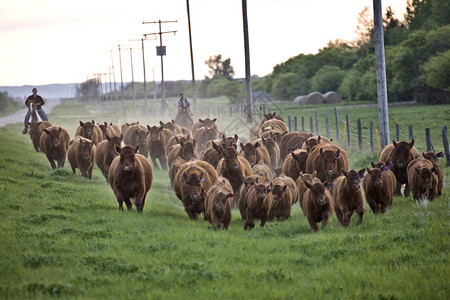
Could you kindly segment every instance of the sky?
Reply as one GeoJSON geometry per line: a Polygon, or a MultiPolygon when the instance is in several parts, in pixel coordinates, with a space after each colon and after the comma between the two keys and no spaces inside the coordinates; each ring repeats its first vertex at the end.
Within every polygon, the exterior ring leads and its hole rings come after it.
{"type": "MultiPolygon", "coordinates": [[[[113,64],[116,82],[120,82],[120,60],[122,64],[122,77],[124,82],[130,82],[132,69],[130,47],[132,52],[134,81],[143,81],[143,67],[141,43],[133,40],[142,38],[143,34],[158,32],[158,24],[142,24],[143,20],[149,22],[163,20],[178,22],[162,24],[162,31],[178,31],[163,35],[163,43],[167,48],[167,54],[164,58],[164,80],[191,80],[191,70],[186,0],[63,0],[0,0],[0,86],[38,85],[56,83],[78,83],[102,73],[109,73],[113,64]],[[118,44],[123,49],[119,60],[118,44]]],[[[247,0],[251,74],[261,76],[269,75],[275,66],[300,53],[313,54],[327,45],[328,41],[338,39],[350,41],[355,39],[358,14],[367,6],[372,8],[373,0],[247,0]]],[[[243,30],[242,15],[242,0],[190,0],[191,25],[196,79],[202,79],[209,73],[205,61],[211,56],[221,53],[223,58],[230,58],[236,78],[245,77],[243,30]]],[[[161,79],[161,59],[155,55],[159,40],[144,41],[144,52],[147,81],[153,81],[153,71],[156,82],[161,79]]],[[[383,0],[382,5],[383,15],[388,5],[392,7],[396,17],[403,20],[408,0],[383,0]]]]}

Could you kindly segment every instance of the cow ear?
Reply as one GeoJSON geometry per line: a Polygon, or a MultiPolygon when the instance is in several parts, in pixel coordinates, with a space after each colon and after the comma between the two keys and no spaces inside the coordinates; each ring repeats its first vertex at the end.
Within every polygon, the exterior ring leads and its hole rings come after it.
{"type": "Polygon", "coordinates": [[[343,167],[341,170],[343,175],[346,176],[347,176],[347,173],[343,167]]]}
{"type": "Polygon", "coordinates": [[[236,143],[238,139],[238,135],[236,134],[235,133],[234,138],[234,139],[236,143]]]}
{"type": "Polygon", "coordinates": [[[315,178],[317,174],[317,171],[315,170],[312,175],[313,178],[315,178]]]}
{"type": "Polygon", "coordinates": [[[159,128],[159,131],[163,131],[164,129],[163,125],[162,127],[161,125],[159,128]]]}
{"type": "Polygon", "coordinates": [[[398,144],[394,138],[393,143],[394,147],[397,147],[398,145],[398,144]]]}
{"type": "Polygon", "coordinates": [[[106,126],[107,128],[108,125],[106,121],[104,122],[104,126],[106,126]]]}
{"type": "Polygon", "coordinates": [[[162,126],[164,126],[164,123],[161,121],[159,121],[159,124],[162,126]]]}
{"type": "Polygon", "coordinates": [[[204,122],[204,120],[200,119],[198,121],[203,124],[204,122]]]}
{"type": "Polygon", "coordinates": [[[241,142],[240,144],[240,148],[243,149],[244,148],[244,144],[241,142]]]}
{"type": "Polygon", "coordinates": [[[84,123],[80,120],[79,122],[81,127],[84,127],[84,123]]]}
{"type": "Polygon", "coordinates": [[[214,118],[212,121],[214,124],[217,120],[217,118],[214,118]]]}
{"type": "Polygon", "coordinates": [[[114,147],[115,145],[115,151],[120,154],[121,150],[121,149],[120,145],[115,144],[114,147]]]}
{"type": "Polygon", "coordinates": [[[371,169],[367,167],[368,168],[366,168],[369,175],[373,172],[372,171],[371,169]]]}
{"type": "Polygon", "coordinates": [[[414,145],[414,138],[411,138],[409,145],[411,149],[414,145]]]}
{"type": "Polygon", "coordinates": [[[259,143],[255,143],[254,147],[256,148],[254,149],[261,147],[261,144],[259,143]]]}
{"type": "Polygon", "coordinates": [[[371,165],[373,169],[376,165],[375,163],[371,161],[371,165]]]}
{"type": "Polygon", "coordinates": [[[121,142],[123,138],[123,134],[121,134],[120,139],[121,142]]]}
{"type": "Polygon", "coordinates": [[[193,144],[194,148],[196,145],[196,141],[197,140],[193,139],[193,144]]]}
{"type": "Polygon", "coordinates": [[[110,141],[110,137],[106,134],[105,133],[105,137],[107,141],[110,141]]]}
{"type": "Polygon", "coordinates": [[[340,151],[340,149],[337,149],[336,154],[336,156],[338,159],[341,158],[340,151]]]}
{"type": "Polygon", "coordinates": [[[61,127],[58,127],[58,134],[60,134],[62,130],[61,127]]]}
{"type": "Polygon", "coordinates": [[[48,134],[50,134],[50,132],[46,129],[44,129],[44,132],[48,134]]]}
{"type": "Polygon", "coordinates": [[[134,150],[135,154],[136,153],[139,151],[140,145],[137,145],[135,149],[134,150]]]}
{"type": "Polygon", "coordinates": [[[319,150],[321,156],[323,156],[323,148],[322,146],[319,150]]]}
{"type": "Polygon", "coordinates": [[[320,134],[317,139],[318,143],[320,143],[321,138],[320,134]]]}
{"type": "Polygon", "coordinates": [[[442,157],[440,158],[444,157],[444,153],[442,152],[440,152],[435,155],[438,157],[442,157]]]}
{"type": "Polygon", "coordinates": [[[422,155],[425,159],[425,155],[426,155],[423,151],[422,153],[422,155]]]}
{"type": "Polygon", "coordinates": [[[418,174],[420,174],[420,169],[416,167],[415,168],[415,172],[418,174]]]}
{"type": "Polygon", "coordinates": [[[363,178],[364,176],[365,168],[362,169],[358,171],[360,178],[363,178]]]}
{"type": "Polygon", "coordinates": [[[148,130],[151,130],[151,127],[148,125],[146,125],[148,130]]]}

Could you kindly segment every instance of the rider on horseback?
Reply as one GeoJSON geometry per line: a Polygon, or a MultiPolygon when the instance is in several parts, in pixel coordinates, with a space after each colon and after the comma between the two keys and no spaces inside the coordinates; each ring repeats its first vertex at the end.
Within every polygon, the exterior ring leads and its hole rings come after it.
{"type": "Polygon", "coordinates": [[[24,129],[21,133],[26,134],[28,129],[28,124],[30,117],[31,113],[31,109],[30,104],[34,102],[36,107],[35,106],[36,111],[42,119],[43,120],[48,121],[48,118],[41,106],[45,104],[44,100],[43,99],[40,95],[37,95],[37,89],[33,87],[32,92],[33,94],[28,97],[25,102],[25,104],[28,108],[27,114],[26,114],[24,122],[24,129]]]}
{"type": "Polygon", "coordinates": [[[189,100],[185,97],[184,96],[183,91],[181,94],[180,92],[180,97],[177,101],[177,104],[178,112],[180,112],[184,109],[183,108],[187,110],[191,116],[193,115],[190,109],[190,104],[189,100]]]}

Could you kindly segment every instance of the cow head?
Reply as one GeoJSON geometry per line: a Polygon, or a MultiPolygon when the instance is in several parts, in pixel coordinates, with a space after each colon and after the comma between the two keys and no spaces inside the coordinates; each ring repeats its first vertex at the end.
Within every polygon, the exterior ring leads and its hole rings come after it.
{"type": "Polygon", "coordinates": [[[292,157],[297,163],[300,170],[306,170],[306,162],[309,155],[309,154],[307,151],[303,150],[296,150],[291,152],[292,157]]]}
{"type": "Polygon", "coordinates": [[[80,120],[79,122],[81,127],[83,128],[82,131],[82,136],[89,139],[92,139],[93,135],[93,129],[95,125],[95,121],[93,119],[92,122],[88,122],[84,123],[80,120]]]}
{"type": "Polygon", "coordinates": [[[151,143],[161,142],[161,133],[163,132],[164,128],[163,126],[155,126],[149,127],[151,126],[147,125],[149,139],[151,143]]]}
{"type": "Polygon", "coordinates": [[[265,146],[271,158],[275,157],[276,153],[276,143],[272,136],[274,136],[272,132],[271,131],[269,138],[267,138],[261,137],[262,142],[265,146]]]}
{"type": "Polygon", "coordinates": [[[304,182],[306,188],[310,189],[314,204],[317,205],[322,206],[326,204],[327,204],[328,199],[327,199],[325,190],[327,187],[327,182],[323,183],[318,183],[320,182],[314,183],[312,184],[307,181],[304,182]]]}
{"type": "Polygon", "coordinates": [[[309,153],[313,147],[319,144],[320,144],[321,138],[320,136],[315,137],[315,136],[309,138],[305,141],[306,147],[306,149],[309,153]]]}
{"type": "Polygon", "coordinates": [[[135,148],[134,148],[130,146],[126,146],[122,148],[118,145],[116,143],[115,147],[116,151],[120,156],[120,161],[121,171],[125,173],[132,173],[135,169],[136,161],[135,163],[136,158],[135,156],[139,149],[139,145],[135,148]]]}
{"type": "Polygon", "coordinates": [[[272,183],[267,180],[263,183],[260,183],[256,181],[254,183],[255,192],[257,201],[259,203],[263,203],[267,196],[267,194],[271,193],[272,183]]]}
{"type": "Polygon", "coordinates": [[[356,191],[360,189],[360,184],[361,180],[364,176],[365,168],[362,169],[358,171],[352,170],[348,171],[348,172],[343,169],[342,170],[343,175],[346,177],[347,184],[347,188],[351,190],[356,191]]]}
{"type": "Polygon", "coordinates": [[[27,122],[27,123],[30,128],[30,134],[31,136],[36,135],[38,135],[40,131],[40,125],[43,123],[41,122],[27,122]]]}
{"type": "Polygon", "coordinates": [[[53,147],[57,148],[60,146],[61,140],[61,127],[53,127],[45,129],[44,128],[44,132],[50,136],[50,142],[53,147]]]}
{"type": "Polygon", "coordinates": [[[335,176],[337,172],[337,161],[340,157],[340,149],[335,150],[337,151],[331,150],[325,150],[322,146],[320,149],[320,156],[321,156],[324,168],[326,170],[326,174],[327,178],[335,176]]]}
{"type": "Polygon", "coordinates": [[[108,126],[107,122],[104,122],[104,124],[100,124],[99,127],[101,129],[103,136],[105,136],[107,132],[107,128],[108,126]]]}
{"type": "Polygon", "coordinates": [[[369,175],[369,180],[371,185],[376,187],[378,188],[382,188],[383,186],[383,178],[382,173],[384,168],[384,164],[380,167],[374,167],[373,169],[367,168],[366,168],[369,175]]]}
{"type": "Polygon", "coordinates": [[[302,181],[304,182],[308,181],[311,185],[314,179],[315,177],[316,179],[316,171],[314,171],[313,174],[306,174],[308,173],[302,174],[304,173],[300,172],[300,176],[302,181]]]}
{"type": "Polygon", "coordinates": [[[138,142],[141,148],[145,148],[147,145],[147,137],[149,133],[149,131],[144,129],[137,125],[135,128],[135,133],[138,139],[138,142]]]}
{"type": "Polygon", "coordinates": [[[186,142],[180,141],[181,151],[181,157],[186,160],[186,161],[196,157],[195,152],[196,145],[196,141],[194,140],[190,141],[189,139],[185,141],[186,142]]]}
{"type": "Polygon", "coordinates": [[[240,143],[240,146],[244,154],[244,156],[250,164],[253,167],[256,163],[256,149],[260,147],[261,146],[260,143],[257,142],[253,144],[249,142],[244,145],[243,143],[240,143]]]}
{"type": "Polygon", "coordinates": [[[423,183],[423,187],[427,190],[431,189],[432,185],[432,175],[435,171],[435,167],[429,168],[425,166],[421,166],[423,167],[415,167],[415,171],[418,175],[420,177],[420,181],[423,183]]]}
{"type": "Polygon", "coordinates": [[[393,163],[399,168],[403,168],[407,167],[408,164],[413,158],[410,152],[414,144],[414,138],[412,138],[410,142],[397,142],[393,139],[393,144],[395,148],[393,150],[393,156],[391,156],[393,163]]]}
{"type": "Polygon", "coordinates": [[[203,183],[204,182],[203,175],[203,171],[196,167],[196,166],[192,166],[190,167],[184,171],[183,176],[186,184],[187,192],[190,197],[192,201],[197,202],[203,200],[205,191],[204,192],[203,183]]]}
{"type": "MultiPolygon", "coordinates": [[[[436,153],[436,152],[431,151],[426,153],[422,152],[422,156],[426,159],[427,159],[432,163],[434,167],[437,167],[438,165],[438,158],[440,157],[444,157],[444,156],[443,152],[436,153]]],[[[30,134],[31,132],[31,126],[30,128],[30,134]]]]}
{"type": "Polygon", "coordinates": [[[106,139],[109,143],[108,142],[109,148],[108,146],[109,152],[110,154],[113,158],[117,156],[118,154],[115,149],[115,145],[119,145],[120,147],[123,138],[123,134],[119,137],[116,136],[110,137],[107,135],[105,135],[106,139]]]}
{"type": "Polygon", "coordinates": [[[216,118],[212,119],[212,120],[208,118],[204,118],[206,119],[201,119],[197,120],[202,124],[202,127],[215,127],[215,124],[217,120],[216,118]]]}
{"type": "Polygon", "coordinates": [[[222,191],[218,191],[220,192],[215,193],[214,198],[215,207],[217,212],[222,212],[227,203],[228,199],[234,197],[234,194],[232,193],[222,191]]]}
{"type": "Polygon", "coordinates": [[[246,176],[243,181],[243,185],[246,193],[252,187],[256,180],[257,182],[258,180],[257,176],[253,175],[249,176],[246,176]]]}
{"type": "Polygon", "coordinates": [[[231,146],[233,147],[228,147],[222,150],[222,153],[224,157],[224,167],[230,170],[231,170],[235,171],[240,170],[240,164],[238,158],[238,154],[236,150],[236,145],[231,146]]]}
{"type": "Polygon", "coordinates": [[[92,149],[94,145],[94,142],[90,140],[84,138],[80,139],[80,141],[79,150],[83,161],[89,161],[91,157],[92,149]]]}
{"type": "Polygon", "coordinates": [[[161,121],[159,121],[160,126],[171,131],[173,133],[175,133],[175,124],[171,121],[170,121],[166,123],[165,123],[161,121]]]}
{"type": "Polygon", "coordinates": [[[273,204],[275,204],[279,201],[282,201],[284,198],[289,192],[287,185],[284,183],[277,183],[272,186],[273,204]]]}

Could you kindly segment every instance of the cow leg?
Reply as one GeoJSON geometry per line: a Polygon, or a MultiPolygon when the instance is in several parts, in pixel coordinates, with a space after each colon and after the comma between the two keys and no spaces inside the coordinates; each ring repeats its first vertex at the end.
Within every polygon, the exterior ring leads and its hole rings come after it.
{"type": "Polygon", "coordinates": [[[151,156],[150,154],[152,162],[155,168],[159,169],[159,167],[156,160],[156,156],[155,158],[152,154],[151,156]]]}
{"type": "Polygon", "coordinates": [[[167,160],[166,156],[161,156],[159,159],[161,167],[162,167],[162,169],[167,171],[167,160]]]}
{"type": "Polygon", "coordinates": [[[264,227],[265,224],[269,216],[268,214],[264,214],[261,218],[261,220],[260,227],[264,227]]]}
{"type": "Polygon", "coordinates": [[[337,218],[339,223],[342,225],[343,225],[342,222],[343,216],[342,218],[342,213],[339,207],[335,207],[335,211],[336,215],[337,218]]]}
{"type": "Polygon", "coordinates": [[[47,159],[49,160],[52,170],[55,170],[56,169],[56,165],[53,159],[53,158],[48,155],[47,154],[47,159]]]}
{"type": "Polygon", "coordinates": [[[195,213],[189,208],[185,207],[185,210],[191,220],[197,220],[197,218],[198,218],[196,213],[195,213]]]}
{"type": "Polygon", "coordinates": [[[378,214],[379,213],[379,209],[378,204],[373,200],[375,199],[373,199],[367,195],[366,196],[366,200],[372,210],[374,214],[378,214]]]}
{"type": "Polygon", "coordinates": [[[359,218],[358,224],[361,224],[363,221],[363,217],[365,212],[364,205],[365,204],[362,204],[358,206],[356,210],[357,214],[358,214],[359,218]]]}
{"type": "Polygon", "coordinates": [[[254,228],[255,224],[254,223],[254,219],[252,214],[247,208],[246,215],[246,220],[244,225],[244,229],[250,229],[254,228]]]}
{"type": "Polygon", "coordinates": [[[341,211],[341,224],[344,226],[348,226],[350,222],[350,220],[348,215],[349,211],[348,213],[348,209],[347,207],[343,207],[341,211]]]}
{"type": "Polygon", "coordinates": [[[221,223],[219,218],[216,213],[213,213],[211,216],[211,222],[217,230],[220,230],[221,228],[221,223]]]}
{"type": "Polygon", "coordinates": [[[307,219],[309,223],[312,230],[316,231],[320,230],[319,229],[316,222],[313,218],[313,216],[307,215],[307,219]]]}
{"type": "Polygon", "coordinates": [[[74,175],[75,175],[75,171],[76,167],[71,165],[71,168],[74,175]]]}
{"type": "Polygon", "coordinates": [[[127,198],[124,199],[124,201],[126,205],[128,210],[131,210],[132,206],[132,204],[131,199],[127,197],[127,198]]]}
{"type": "Polygon", "coordinates": [[[398,181],[397,180],[396,190],[395,188],[394,196],[402,196],[401,192],[401,188],[402,184],[398,181]]]}
{"type": "Polygon", "coordinates": [[[143,208],[145,200],[146,193],[144,193],[144,189],[142,188],[140,188],[136,195],[135,201],[135,205],[138,213],[142,213],[143,212],[143,208]]]}
{"type": "Polygon", "coordinates": [[[92,175],[93,165],[88,171],[88,178],[91,179],[92,179],[92,175]]]}
{"type": "Polygon", "coordinates": [[[322,229],[326,226],[328,225],[330,215],[328,211],[326,211],[322,213],[322,229]]]}
{"type": "Polygon", "coordinates": [[[410,188],[408,183],[406,183],[404,191],[404,195],[405,197],[409,197],[410,195],[410,188]]]}

